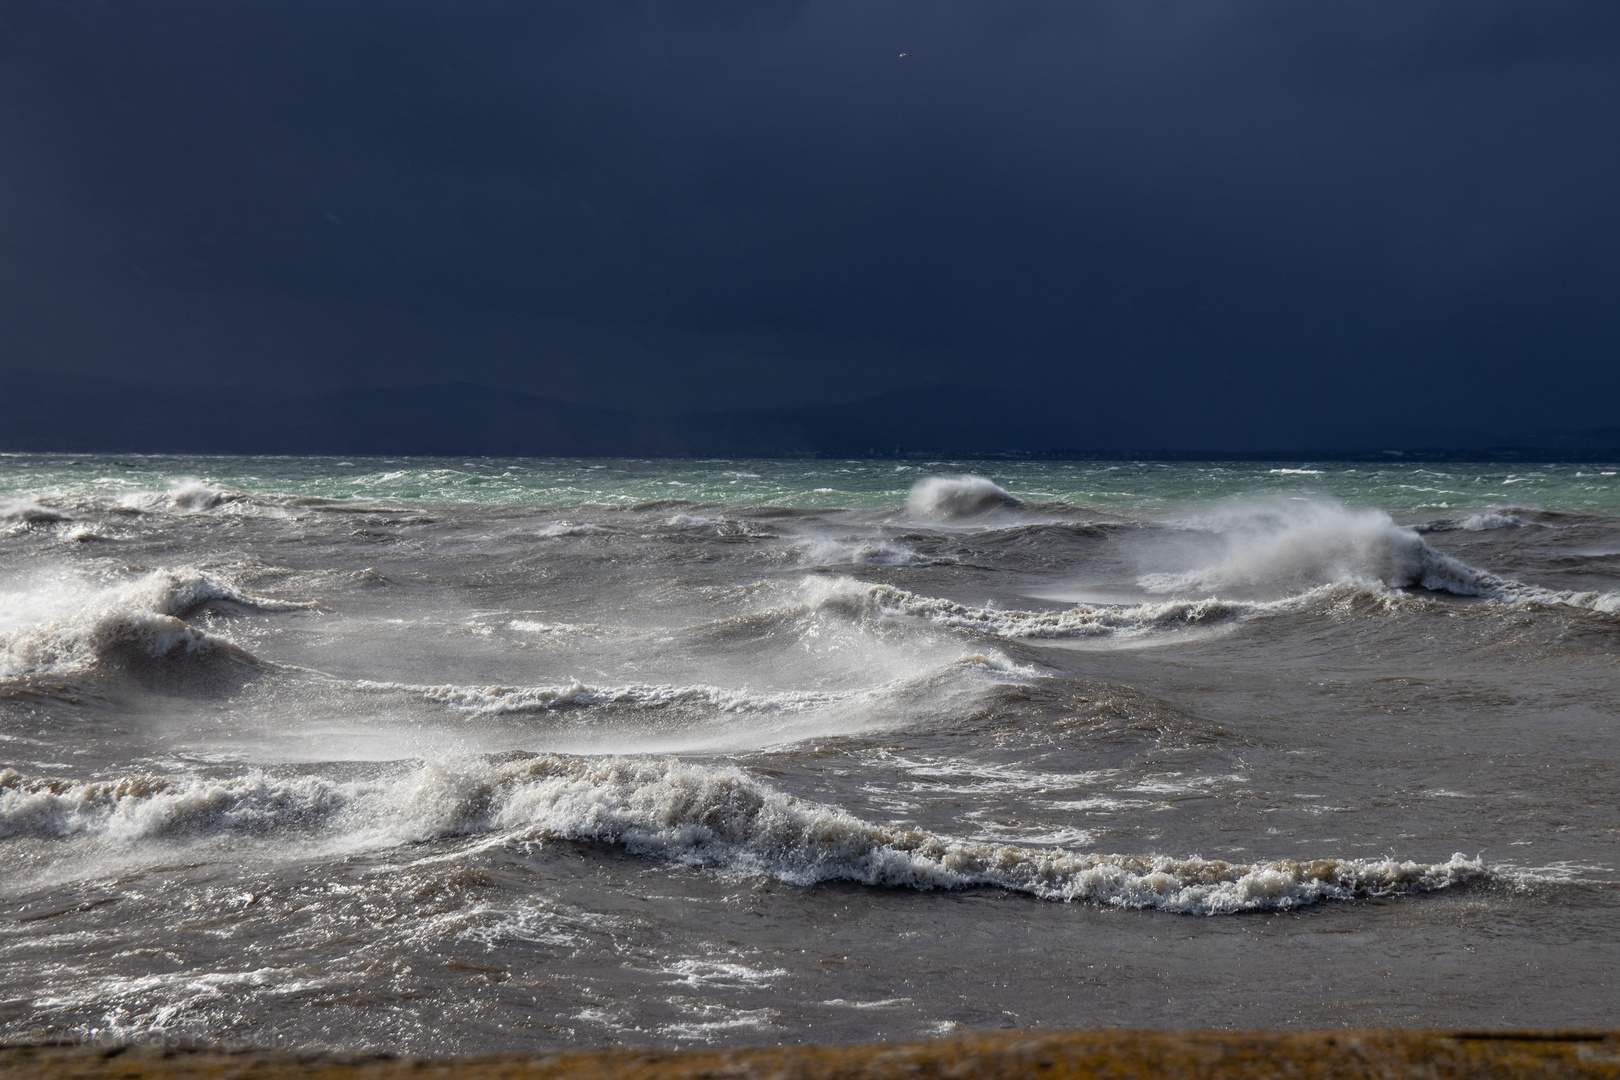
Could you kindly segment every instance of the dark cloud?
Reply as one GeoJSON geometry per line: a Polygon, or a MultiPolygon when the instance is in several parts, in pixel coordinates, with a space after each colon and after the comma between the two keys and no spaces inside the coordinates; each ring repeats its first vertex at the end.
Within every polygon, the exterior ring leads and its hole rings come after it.
{"type": "Polygon", "coordinates": [[[462,379],[642,410],[813,403],[932,383],[996,385],[1051,409],[1058,402],[1137,445],[1224,438],[1233,426],[1277,443],[1311,434],[1596,425],[1613,415],[1620,343],[1620,8],[1598,3],[1437,0],[931,0],[568,2],[485,0],[190,0],[25,1],[0,12],[0,212],[1,346],[14,367],[299,388],[462,379]]]}

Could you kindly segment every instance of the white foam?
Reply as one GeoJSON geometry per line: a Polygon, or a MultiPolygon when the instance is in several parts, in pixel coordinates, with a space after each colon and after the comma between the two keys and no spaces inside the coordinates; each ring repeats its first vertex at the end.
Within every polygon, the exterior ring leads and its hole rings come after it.
{"type": "Polygon", "coordinates": [[[431,765],[385,780],[342,782],[309,776],[281,780],[255,773],[230,780],[129,778],[94,783],[26,780],[10,769],[0,774],[0,835],[83,836],[124,844],[191,834],[208,836],[323,831],[352,845],[385,845],[488,832],[520,837],[612,844],[639,855],[732,873],[769,876],[798,886],[836,880],[923,890],[992,886],[1050,899],[1211,915],[1439,889],[1492,876],[1483,863],[1460,855],[1436,864],[1383,859],[1282,860],[1244,864],[1190,857],[1080,853],[1057,849],[967,841],[918,830],[869,823],[839,809],[789,796],[739,769],[640,759],[548,756],[501,764],[431,765]]]}

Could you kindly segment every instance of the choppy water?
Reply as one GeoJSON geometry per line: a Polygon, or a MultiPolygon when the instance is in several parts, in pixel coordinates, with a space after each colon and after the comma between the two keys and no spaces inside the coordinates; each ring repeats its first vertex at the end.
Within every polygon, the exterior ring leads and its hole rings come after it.
{"type": "Polygon", "coordinates": [[[811,462],[672,462],[9,458],[0,464],[0,1037],[135,1037],[451,1053],[578,1044],[855,1040],[1004,1026],[1595,1025],[1620,1022],[1620,685],[1620,471],[1610,467],[811,462]]]}

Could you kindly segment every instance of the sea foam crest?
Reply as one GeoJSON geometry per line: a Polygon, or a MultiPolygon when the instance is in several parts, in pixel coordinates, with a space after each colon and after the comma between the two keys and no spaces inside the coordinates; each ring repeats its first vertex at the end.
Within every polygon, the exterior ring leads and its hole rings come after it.
{"type": "Polygon", "coordinates": [[[837,880],[926,890],[992,886],[1050,899],[1213,915],[1432,890],[1491,877],[1483,862],[1459,855],[1435,864],[1389,859],[1325,859],[1235,863],[1191,857],[1103,854],[965,841],[928,832],[867,822],[842,810],[788,795],[736,768],[705,767],[673,761],[551,755],[497,764],[429,766],[389,780],[347,783],[311,777],[281,780],[255,775],[229,780],[131,778],[87,783],[27,780],[11,769],[0,773],[0,835],[87,836],[124,843],[190,834],[270,834],[338,830],[356,843],[390,843],[493,832],[519,837],[614,844],[639,855],[727,872],[766,875],[798,886],[837,880]]]}

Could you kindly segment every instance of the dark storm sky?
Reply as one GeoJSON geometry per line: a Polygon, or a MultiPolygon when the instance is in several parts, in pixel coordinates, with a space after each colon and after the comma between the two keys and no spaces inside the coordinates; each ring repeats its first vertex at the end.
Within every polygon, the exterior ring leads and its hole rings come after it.
{"type": "Polygon", "coordinates": [[[1035,403],[1160,446],[1241,428],[1254,444],[1312,435],[1614,425],[1620,388],[1620,5],[1608,0],[434,0],[14,0],[0,8],[0,367],[166,383],[302,389],[463,379],[594,404],[661,410],[838,401],[929,383],[982,386],[997,410],[1035,403]]]}

